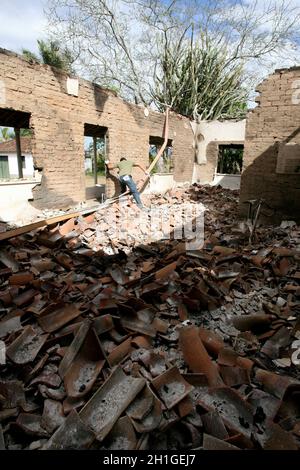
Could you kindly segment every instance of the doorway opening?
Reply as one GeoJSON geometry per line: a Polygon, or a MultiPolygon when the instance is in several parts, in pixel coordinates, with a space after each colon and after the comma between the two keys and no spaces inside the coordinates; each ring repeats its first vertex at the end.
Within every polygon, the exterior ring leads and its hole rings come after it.
{"type": "MultiPolygon", "coordinates": [[[[159,160],[156,164],[151,173],[164,174],[173,174],[174,170],[173,151],[172,145],[172,141],[173,140],[169,139],[166,147],[162,155],[159,160]]],[[[163,138],[154,136],[150,136],[149,141],[149,163],[150,165],[157,155],[160,149],[163,144],[164,140],[163,138]]]]}
{"type": "Polygon", "coordinates": [[[86,123],[84,126],[84,163],[85,175],[86,199],[96,199],[104,201],[106,176],[105,169],[105,160],[108,155],[108,129],[109,128],[86,123]]]}

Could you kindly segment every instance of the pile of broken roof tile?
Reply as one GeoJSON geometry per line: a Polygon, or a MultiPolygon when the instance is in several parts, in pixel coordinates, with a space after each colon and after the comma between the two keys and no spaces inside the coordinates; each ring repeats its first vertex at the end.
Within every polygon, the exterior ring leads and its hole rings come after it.
{"type": "Polygon", "coordinates": [[[148,243],[144,228],[132,217],[127,241],[112,238],[110,217],[123,216],[117,203],[85,218],[72,219],[60,225],[32,232],[12,239],[0,248],[0,363],[0,448],[19,449],[300,449],[300,314],[299,227],[290,223],[277,227],[258,227],[252,246],[248,244],[247,230],[236,219],[237,193],[219,188],[196,186],[190,189],[172,191],[161,197],[149,197],[148,203],[173,207],[185,201],[205,205],[205,243],[201,250],[186,251],[184,242],[170,239],[148,243]]]}

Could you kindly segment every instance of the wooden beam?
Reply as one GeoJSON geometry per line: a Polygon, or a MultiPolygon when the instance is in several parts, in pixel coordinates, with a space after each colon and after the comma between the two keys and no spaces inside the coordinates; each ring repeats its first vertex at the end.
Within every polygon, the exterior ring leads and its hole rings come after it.
{"type": "Polygon", "coordinates": [[[97,173],[97,137],[93,137],[93,142],[94,158],[94,182],[96,186],[98,182],[97,173]]]}
{"type": "Polygon", "coordinates": [[[18,175],[19,179],[21,179],[23,178],[22,159],[21,142],[20,133],[20,129],[18,128],[14,128],[15,135],[16,141],[17,160],[18,166],[18,175]]]}
{"type": "Polygon", "coordinates": [[[36,229],[40,227],[46,226],[46,224],[45,220],[37,222],[31,224],[1,233],[0,234],[0,241],[15,237],[22,234],[30,232],[32,230],[36,229]]]}
{"type": "Polygon", "coordinates": [[[81,215],[86,215],[97,211],[100,206],[95,208],[83,210],[83,211],[74,212],[51,218],[42,220],[31,224],[1,233],[0,234],[0,241],[9,239],[23,234],[28,233],[35,229],[55,224],[73,218],[78,217],[81,215]]]}
{"type": "Polygon", "coordinates": [[[166,110],[164,128],[164,141],[161,147],[156,156],[150,165],[147,170],[148,173],[150,173],[155,166],[158,161],[163,154],[168,142],[169,126],[169,109],[167,106],[166,110]]]}
{"type": "Polygon", "coordinates": [[[150,178],[150,174],[152,170],[155,166],[156,164],[163,154],[164,151],[167,146],[168,141],[169,129],[169,107],[167,107],[166,110],[165,114],[164,133],[164,141],[161,147],[156,156],[148,168],[147,171],[149,174],[145,179],[142,184],[141,188],[139,188],[139,191],[142,192],[144,191],[148,184],[148,182],[150,178]]]}

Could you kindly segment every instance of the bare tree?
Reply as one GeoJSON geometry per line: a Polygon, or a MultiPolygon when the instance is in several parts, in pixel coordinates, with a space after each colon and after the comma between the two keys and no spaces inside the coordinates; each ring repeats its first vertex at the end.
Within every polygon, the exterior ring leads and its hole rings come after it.
{"type": "MultiPolygon", "coordinates": [[[[258,77],[258,69],[268,59],[272,65],[272,59],[281,52],[297,45],[297,27],[299,23],[299,9],[286,0],[250,0],[246,3],[240,0],[159,0],[48,0],[47,14],[51,31],[61,41],[78,57],[77,66],[78,71],[105,86],[117,88],[122,96],[137,103],[164,105],[173,105],[185,91],[181,78],[190,76],[190,84],[197,84],[197,61],[201,61],[207,51],[216,59],[216,53],[211,51],[219,51],[219,61],[227,75],[227,82],[235,76],[233,89],[237,90],[238,82],[244,82],[241,89],[249,91],[258,77]],[[183,72],[186,59],[193,66],[179,77],[178,71],[183,72]]],[[[201,116],[215,116],[199,106],[191,114],[201,116]]],[[[204,106],[219,110],[219,104],[209,100],[204,106]]],[[[201,83],[202,91],[208,90],[212,74],[207,83],[201,83]]],[[[195,103],[196,88],[190,91],[195,103]]],[[[226,74],[219,74],[223,81],[226,74]]]]}
{"type": "Polygon", "coordinates": [[[77,63],[79,70],[93,80],[98,81],[105,86],[112,86],[118,88],[122,95],[137,102],[147,103],[150,99],[146,92],[147,88],[147,80],[143,78],[145,67],[139,46],[139,40],[142,33],[141,24],[136,21],[135,17],[132,18],[133,10],[132,5],[126,1],[102,0],[50,0],[46,12],[49,19],[49,25],[56,36],[70,48],[79,59],[77,63]]]}
{"type": "Polygon", "coordinates": [[[227,54],[225,48],[217,47],[206,39],[204,45],[202,41],[194,42],[192,37],[189,45],[183,44],[167,45],[162,53],[161,62],[162,75],[160,79],[157,75],[152,93],[155,102],[160,110],[164,109],[163,103],[167,103],[177,112],[198,121],[203,120],[234,118],[244,118],[247,108],[246,104],[248,95],[247,89],[243,85],[243,67],[238,64],[227,64],[227,54]]]}

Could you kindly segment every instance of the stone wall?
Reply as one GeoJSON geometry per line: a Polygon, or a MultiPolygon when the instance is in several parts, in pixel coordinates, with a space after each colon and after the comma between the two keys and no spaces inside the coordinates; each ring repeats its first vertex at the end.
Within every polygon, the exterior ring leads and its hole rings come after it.
{"type": "MultiPolygon", "coordinates": [[[[163,136],[164,114],[151,112],[146,116],[143,108],[128,103],[119,98],[112,92],[87,81],[80,79],[77,93],[75,80],[70,88],[68,75],[48,66],[31,63],[16,54],[0,49],[0,125],[4,125],[1,119],[9,109],[31,113],[30,124],[34,136],[32,153],[35,167],[42,170],[42,184],[34,189],[34,206],[39,207],[64,207],[85,200],[84,147],[84,125],[88,124],[106,127],[107,131],[109,160],[114,164],[123,155],[145,166],[149,165],[149,136],[163,136]]],[[[191,181],[194,162],[193,133],[189,120],[171,112],[170,121],[169,139],[172,139],[174,160],[174,181],[179,182],[191,181]]],[[[107,182],[107,195],[111,196],[119,189],[115,178],[110,178],[107,182]]],[[[138,179],[143,176],[138,169],[134,176],[138,179]]]]}
{"type": "Polygon", "coordinates": [[[275,222],[286,219],[300,220],[300,67],[295,68],[278,70],[264,81],[256,90],[261,94],[256,100],[259,104],[248,116],[246,128],[246,136],[244,158],[244,167],[241,180],[240,209],[240,214],[245,217],[247,213],[247,206],[245,200],[263,198],[270,207],[264,207],[262,219],[265,222],[275,222]]]}

